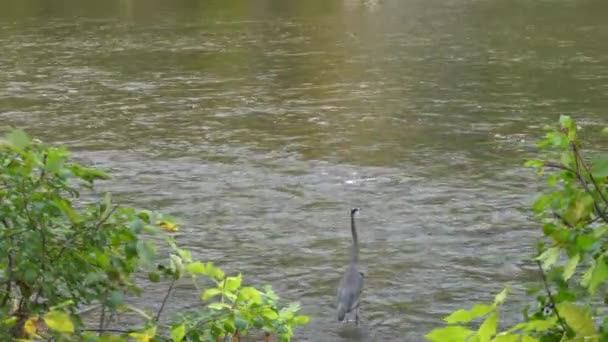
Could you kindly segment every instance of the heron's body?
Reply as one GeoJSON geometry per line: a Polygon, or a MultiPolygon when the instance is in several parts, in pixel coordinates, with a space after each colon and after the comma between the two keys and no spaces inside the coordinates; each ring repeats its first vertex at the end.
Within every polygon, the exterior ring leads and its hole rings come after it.
{"type": "Polygon", "coordinates": [[[360,272],[359,265],[359,250],[358,239],[355,224],[355,214],[359,211],[358,207],[351,210],[351,230],[353,241],[352,252],[350,260],[345,272],[339,284],[337,292],[337,302],[338,320],[343,322],[347,314],[354,312],[356,325],[359,321],[359,300],[363,286],[363,273],[360,272]]]}

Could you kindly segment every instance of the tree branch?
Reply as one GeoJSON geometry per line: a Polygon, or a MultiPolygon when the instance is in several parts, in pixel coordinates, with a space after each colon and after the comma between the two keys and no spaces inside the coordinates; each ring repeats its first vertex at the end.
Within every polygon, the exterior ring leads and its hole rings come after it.
{"type": "Polygon", "coordinates": [[[110,332],[121,333],[125,334],[133,332],[132,330],[128,330],[112,329],[82,329],[83,332],[99,332],[97,333],[110,332]]]}
{"type": "Polygon", "coordinates": [[[564,321],[559,314],[558,310],[557,309],[555,301],[551,291],[545,274],[540,261],[537,260],[537,264],[543,281],[544,286],[550,302],[551,303],[551,307],[553,311],[556,315],[564,332],[568,331],[567,330],[567,326],[564,321]]]}
{"type": "MultiPolygon", "coordinates": [[[[7,267],[8,277],[6,284],[6,292],[2,301],[2,306],[6,306],[11,295],[12,290],[13,264],[12,251],[12,247],[10,247],[7,253],[8,263],[7,267]]],[[[7,229],[11,229],[6,218],[2,218],[2,222],[7,229]]],[[[10,239],[10,246],[12,246],[12,235],[7,238],[10,239]]]]}
{"type": "Polygon", "coordinates": [[[104,325],[105,318],[106,304],[108,296],[108,292],[107,289],[104,295],[104,298],[101,309],[102,310],[101,313],[100,318],[98,331],[100,336],[104,331],[105,326],[104,325]]]}
{"type": "Polygon", "coordinates": [[[173,279],[161,304],[161,306],[158,311],[155,317],[154,321],[157,322],[159,321],[161,314],[164,309],[166,303],[171,293],[176,281],[176,279],[173,279]]]}
{"type": "MultiPolygon", "coordinates": [[[[577,166],[579,163],[584,167],[585,171],[589,176],[589,178],[594,186],[604,204],[608,207],[608,199],[601,190],[597,182],[593,176],[591,170],[581,156],[577,146],[573,143],[571,143],[572,149],[577,159],[577,166]]],[[[606,207],[604,210],[600,210],[599,205],[596,204],[595,206],[598,215],[608,224],[608,217],[606,214],[606,207]]]]}
{"type": "Polygon", "coordinates": [[[576,175],[577,173],[576,171],[564,165],[554,162],[545,162],[542,164],[546,167],[564,170],[564,171],[568,171],[576,175]]]}

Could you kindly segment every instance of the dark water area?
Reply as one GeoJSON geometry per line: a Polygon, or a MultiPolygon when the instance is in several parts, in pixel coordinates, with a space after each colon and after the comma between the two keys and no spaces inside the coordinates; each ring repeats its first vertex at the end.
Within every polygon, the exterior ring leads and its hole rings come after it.
{"type": "MultiPolygon", "coordinates": [[[[287,1],[54,1],[0,1],[0,130],[18,126],[49,143],[64,145],[75,151],[77,157],[113,173],[115,181],[101,185],[123,203],[158,210],[180,217],[181,230],[176,239],[199,259],[213,261],[230,271],[242,270],[252,284],[272,284],[282,297],[300,302],[313,321],[297,331],[297,341],[418,341],[450,311],[490,298],[507,284],[513,288],[504,319],[517,319],[521,305],[529,303],[523,285],[539,280],[533,263],[524,260],[534,253],[534,239],[541,235],[526,210],[541,184],[533,172],[522,167],[524,159],[533,155],[544,125],[555,123],[561,113],[574,116],[588,135],[608,122],[608,20],[607,1],[487,1],[483,0],[287,1]],[[352,331],[335,323],[334,293],[349,252],[348,209],[354,206],[362,207],[359,226],[366,280],[362,304],[363,327],[352,331]]],[[[184,284],[173,295],[168,312],[191,308],[199,298],[194,289],[184,284]]],[[[166,288],[145,284],[148,294],[135,302],[154,309],[166,288]]]]}

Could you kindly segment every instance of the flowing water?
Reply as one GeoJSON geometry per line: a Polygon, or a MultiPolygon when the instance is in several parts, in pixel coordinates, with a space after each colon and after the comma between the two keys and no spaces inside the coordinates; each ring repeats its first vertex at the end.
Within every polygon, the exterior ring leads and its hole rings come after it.
{"type": "MultiPolygon", "coordinates": [[[[243,270],[252,284],[271,283],[283,298],[299,301],[314,321],[297,331],[297,341],[418,341],[451,310],[491,298],[508,283],[515,292],[507,309],[507,320],[516,319],[520,305],[528,303],[522,284],[539,280],[532,263],[523,260],[533,252],[533,238],[539,235],[526,210],[539,183],[521,162],[532,154],[543,125],[555,122],[560,113],[573,114],[585,128],[605,123],[608,93],[608,3],[602,0],[529,1],[525,0],[387,0],[378,2],[350,0],[167,1],[158,0],[88,1],[0,1],[0,130],[18,126],[48,142],[69,146],[77,157],[113,173],[115,182],[101,185],[124,203],[178,215],[182,228],[176,239],[202,260],[212,260],[231,271],[243,270]],[[351,206],[361,207],[360,235],[366,280],[362,306],[363,324],[359,330],[338,326],[333,301],[337,281],[349,255],[348,211],[351,206]]],[[[170,312],[194,307],[198,299],[193,287],[180,285],[171,300],[170,312]]],[[[137,301],[154,309],[165,289],[146,285],[150,293],[137,301]]]]}

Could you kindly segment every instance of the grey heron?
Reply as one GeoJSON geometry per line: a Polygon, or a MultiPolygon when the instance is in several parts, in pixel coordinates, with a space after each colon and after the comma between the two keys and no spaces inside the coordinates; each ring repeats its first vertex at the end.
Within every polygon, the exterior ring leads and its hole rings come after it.
{"type": "Polygon", "coordinates": [[[355,323],[359,325],[359,307],[360,303],[359,298],[361,294],[363,285],[363,274],[359,269],[359,248],[358,239],[355,222],[355,215],[361,210],[358,208],[352,208],[350,212],[351,224],[351,230],[353,242],[350,260],[345,272],[339,284],[337,291],[337,305],[338,321],[343,322],[346,315],[354,311],[355,315],[355,323]]]}

